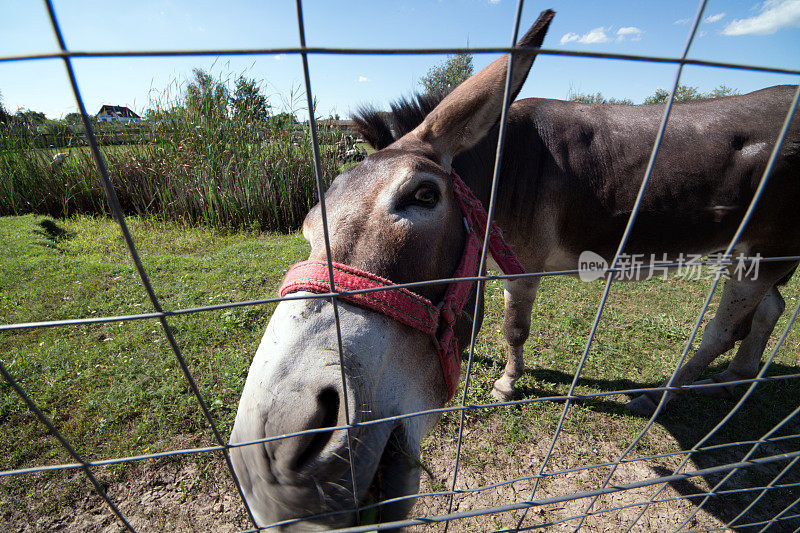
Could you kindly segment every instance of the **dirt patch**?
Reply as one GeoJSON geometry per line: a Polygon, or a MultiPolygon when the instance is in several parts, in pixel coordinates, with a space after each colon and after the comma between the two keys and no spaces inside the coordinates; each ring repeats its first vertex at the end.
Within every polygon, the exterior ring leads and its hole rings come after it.
{"type": "MultiPolygon", "coordinates": [[[[511,448],[507,446],[492,447],[491,439],[496,431],[474,430],[464,441],[457,485],[458,490],[470,491],[506,480],[520,480],[489,489],[461,494],[453,498],[453,512],[501,506],[530,500],[535,487],[535,500],[542,500],[600,488],[610,472],[610,468],[582,470],[544,477],[537,485],[535,479],[527,479],[538,473],[550,447],[551,439],[546,438],[519,444],[511,448]]],[[[594,498],[590,497],[533,507],[526,514],[517,510],[492,515],[467,518],[451,523],[449,531],[486,531],[515,528],[522,519],[521,528],[543,528],[548,531],[573,531],[580,523],[582,531],[625,531],[641,512],[642,505],[611,511],[606,510],[648,501],[660,485],[600,496],[591,506],[592,514],[581,523],[580,516],[586,512],[594,498]]],[[[678,500],[665,503],[651,505],[632,531],[674,531],[696,508],[690,501],[678,500]]],[[[563,432],[545,468],[545,473],[579,468],[583,464],[587,443],[585,438],[563,432]]],[[[425,462],[435,477],[423,477],[421,489],[426,492],[452,484],[452,457],[457,439],[441,444],[443,453],[430,456],[425,462]]],[[[649,464],[641,462],[623,464],[616,469],[609,486],[620,485],[657,476],[649,464]]],[[[413,515],[440,515],[448,513],[448,497],[433,497],[418,501],[413,515]]],[[[590,444],[593,456],[590,464],[616,461],[623,451],[607,443],[595,442],[590,444]]],[[[687,526],[691,528],[715,528],[723,526],[718,519],[701,510],[687,526]]],[[[680,496],[674,489],[667,487],[658,497],[662,499],[680,496]]],[[[444,525],[428,526],[443,530],[444,525]]]]}
{"type": "MultiPolygon", "coordinates": [[[[178,459],[143,461],[127,465],[123,474],[101,467],[96,470],[110,497],[138,532],[180,531],[235,532],[251,528],[222,458],[217,454],[206,453],[201,456],[186,456],[178,459]]],[[[686,495],[706,493],[722,476],[710,478],[693,478],[679,484],[650,486],[600,496],[591,506],[591,514],[581,521],[593,498],[556,502],[531,508],[522,522],[522,528],[550,531],[574,531],[579,524],[585,532],[624,531],[635,522],[632,532],[673,531],[686,521],[684,530],[720,529],[757,495],[737,494],[735,500],[713,499],[692,517],[700,500],[686,495]],[[669,501],[651,504],[637,521],[643,505],[663,487],[656,499],[669,501]]],[[[490,508],[530,500],[536,481],[529,478],[538,472],[551,444],[551,435],[520,442],[498,444],[501,422],[487,421],[466,431],[456,488],[467,491],[453,498],[453,512],[490,508]],[[519,480],[483,490],[474,490],[515,479],[519,480]]],[[[120,523],[78,470],[34,475],[23,506],[9,500],[6,491],[0,493],[0,531],[22,532],[59,531],[115,532],[122,530],[120,523]],[[73,487],[65,493],[61,485],[73,487]]],[[[609,468],[579,470],[582,465],[616,461],[623,450],[611,444],[562,431],[544,473],[578,469],[542,478],[536,487],[535,498],[541,500],[600,488],[610,472],[609,468]]],[[[441,432],[428,439],[423,462],[433,476],[422,474],[421,493],[442,491],[451,486],[456,437],[441,432]]],[[[656,460],[631,462],[618,467],[608,486],[620,485],[670,474],[681,461],[680,455],[656,460]]],[[[506,530],[515,527],[524,514],[520,510],[460,519],[451,523],[448,531],[462,532],[506,530]]],[[[448,498],[440,496],[420,497],[411,516],[436,516],[448,513],[448,498]]],[[[784,463],[765,469],[756,481],[752,472],[739,473],[729,487],[763,486],[784,467],[784,463]]],[[[769,519],[795,497],[789,489],[776,503],[757,506],[743,523],[769,519]]],[[[737,454],[728,449],[712,460],[707,454],[688,465],[689,470],[737,460],[737,454]]],[[[800,525],[798,520],[776,523],[769,531],[791,531],[800,525]]],[[[444,524],[431,524],[410,529],[442,531],[444,524]]],[[[797,481],[797,471],[783,482],[797,481]]]]}
{"type": "MultiPolygon", "coordinates": [[[[195,531],[235,532],[250,528],[244,509],[222,459],[216,460],[207,455],[202,460],[192,457],[169,461],[159,460],[147,461],[131,464],[120,480],[112,483],[105,480],[113,475],[100,467],[96,473],[105,486],[107,494],[134,528],[140,532],[195,531]]],[[[99,497],[80,471],[72,471],[68,474],[62,473],[60,483],[49,476],[37,475],[39,483],[34,483],[30,497],[23,508],[11,505],[0,497],[0,508],[7,510],[0,513],[0,531],[27,532],[51,531],[116,532],[124,529],[105,502],[99,497]],[[72,485],[71,494],[76,496],[54,507],[47,493],[60,491],[59,484],[72,485]],[[74,484],[81,486],[74,491],[74,484]]]]}
{"type": "MultiPolygon", "coordinates": [[[[677,483],[652,485],[603,495],[550,503],[530,508],[526,514],[517,510],[485,516],[463,518],[450,523],[449,531],[484,531],[511,530],[515,528],[550,531],[575,531],[577,527],[586,532],[626,531],[629,527],[638,532],[707,530],[730,531],[725,526],[750,504],[761,492],[750,488],[765,486],[779,474],[788,462],[777,463],[737,472],[722,488],[733,493],[710,498],[698,509],[706,494],[723,478],[724,474],[690,478],[677,483]],[[652,498],[658,502],[644,507],[652,498]]],[[[502,429],[499,423],[491,422],[477,429],[466,430],[456,488],[465,492],[453,497],[452,512],[482,509],[529,501],[534,490],[536,500],[540,501],[601,488],[612,471],[611,466],[580,471],[582,465],[616,462],[625,451],[610,443],[562,431],[543,473],[564,472],[542,478],[537,485],[534,477],[539,471],[551,445],[552,435],[521,443],[497,445],[502,429]],[[483,490],[476,490],[504,481],[519,480],[483,490]]],[[[451,487],[456,438],[434,439],[424,462],[433,476],[422,475],[421,492],[433,492],[447,489],[451,487]]],[[[670,475],[683,459],[682,454],[657,459],[624,463],[617,467],[607,484],[612,487],[670,475]]],[[[767,492],[736,524],[745,524],[771,520],[796,498],[795,487],[767,492]]],[[[741,461],[745,447],[723,447],[718,452],[701,454],[685,466],[684,472],[741,461]]],[[[412,516],[432,516],[448,514],[449,497],[438,496],[418,499],[412,516]]],[[[800,522],[797,518],[773,524],[769,531],[795,531],[800,522]]],[[[800,481],[800,469],[795,467],[783,474],[779,481],[788,485],[800,481]]],[[[764,454],[774,455],[791,451],[793,444],[789,442],[784,446],[769,445],[764,454]]],[[[665,447],[680,447],[668,433],[657,435],[665,447]]],[[[444,531],[443,524],[414,527],[444,531]]],[[[759,531],[762,526],[737,528],[736,531],[759,531]]],[[[632,453],[628,457],[634,458],[645,454],[632,453]]]]}

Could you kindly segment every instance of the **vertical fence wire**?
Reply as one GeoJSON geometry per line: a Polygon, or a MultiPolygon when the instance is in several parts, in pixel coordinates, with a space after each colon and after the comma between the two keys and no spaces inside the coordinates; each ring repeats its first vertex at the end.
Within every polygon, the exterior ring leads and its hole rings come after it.
{"type": "Polygon", "coordinates": [[[0,360],[0,372],[4,378],[21,398],[29,409],[47,429],[49,433],[53,435],[73,458],[80,463],[80,467],[92,484],[96,491],[113,513],[123,524],[128,531],[135,532],[135,530],[116,505],[110,498],[94,475],[91,469],[87,463],[77,452],[67,439],[63,436],[7,370],[4,364],[0,360]]]}
{"type": "MultiPolygon", "coordinates": [[[[258,531],[262,529],[256,522],[231,463],[228,444],[220,433],[177,343],[160,301],[156,295],[128,228],[80,93],[71,61],[73,56],[65,44],[51,0],[44,0],[60,50],[57,56],[63,60],[85,129],[89,146],[99,172],[111,212],[119,224],[126,246],[170,346],[214,436],[218,447],[208,449],[221,451],[249,519],[258,531]]],[[[581,358],[574,375],[556,431],[545,458],[534,479],[534,487],[527,502],[492,510],[498,513],[512,508],[524,510],[515,529],[520,529],[528,510],[536,504],[535,494],[556,444],[572,400],[576,398],[575,389],[601,318],[612,284],[613,276],[634,223],[661,144],[684,65],[689,63],[687,55],[705,10],[706,0],[701,0],[681,58],[647,167],[630,216],[608,272],[605,288],[581,358]]],[[[307,55],[311,52],[306,43],[301,0],[296,0],[300,47],[297,52],[301,56],[308,104],[310,133],[318,198],[321,212],[331,295],[327,296],[333,306],[342,384],[354,513],[358,516],[360,511],[351,431],[357,427],[348,400],[337,291],[333,281],[332,259],[319,146],[307,55]]],[[[618,467],[627,460],[627,456],[652,425],[665,404],[675,378],[690,349],[721,276],[720,269],[676,368],[666,385],[656,389],[662,395],[654,413],[633,443],[610,465],[611,470],[599,489],[586,496],[590,501],[582,514],[568,519],[580,518],[579,529],[587,517],[596,513],[592,509],[599,497],[610,489],[609,484],[618,467]]],[[[77,462],[106,504],[128,530],[135,530],[106,493],[92,472],[92,465],[83,459],[0,362],[0,373],[39,420],[77,462]]],[[[467,367],[462,393],[457,447],[446,515],[438,519],[417,519],[416,523],[443,522],[446,531],[451,520],[481,514],[480,512],[452,513],[453,498],[458,492],[456,488],[464,431],[467,395],[478,327],[473,321],[467,367]]],[[[722,420],[688,451],[672,477],[677,476],[692,457],[739,409],[765,377],[767,370],[787,336],[800,311],[800,304],[795,310],[774,350],[744,395],[722,420]]],[[[799,86],[754,196],[721,261],[727,260],[750,219],[767,183],[800,96],[799,86]]],[[[799,407],[753,444],[740,463],[726,470],[726,476],[712,488],[678,530],[689,522],[710,498],[720,493],[724,484],[740,469],[756,463],[752,458],[762,444],[800,412],[799,407]]],[[[487,229],[491,224],[502,157],[513,60],[513,52],[508,63],[488,211],[487,229]]],[[[795,457],[769,482],[746,508],[728,522],[727,527],[745,527],[751,524],[737,524],[778,482],[800,459],[795,457]]],[[[487,231],[482,248],[475,306],[476,316],[486,277],[481,275],[486,264],[489,232],[487,231]]],[[[763,532],[779,521],[793,519],[788,514],[800,501],[799,497],[764,524],[763,532]]],[[[666,479],[650,501],[635,504],[644,507],[628,529],[634,526],[669,483],[666,479]]],[[[524,0],[518,0],[511,46],[516,42],[524,0]]],[[[383,526],[364,526],[353,530],[388,529],[383,526]]],[[[662,482],[656,480],[641,486],[662,482]]]]}
{"type": "MultiPolygon", "coordinates": [[[[162,314],[159,318],[163,331],[178,362],[184,376],[198,402],[218,444],[222,447],[221,453],[251,522],[255,525],[256,523],[234,470],[226,445],[226,441],[222,436],[198,387],[177,343],[160,302],[153,288],[139,255],[123,214],[106,165],[93,131],[78,85],[70,57],[64,54],[63,59],[72,89],[85,129],[92,153],[99,172],[110,209],[118,223],[122,234],[141,281],[156,312],[162,314]]],[[[66,54],[68,50],[51,0],[44,0],[54,33],[61,51],[66,54]]]]}
{"type": "MultiPolygon", "coordinates": [[[[753,211],[759,200],[769,178],[781,147],[785,138],[793,116],[796,111],[800,97],[800,85],[798,85],[793,99],[779,133],[767,164],[764,170],[758,186],[745,214],[723,255],[724,258],[728,258],[752,216],[753,211]]],[[[722,271],[720,268],[717,272],[697,321],[675,370],[669,380],[668,385],[671,385],[688,353],[689,352],[721,278],[722,271]]],[[[718,431],[737,412],[739,408],[752,393],[757,383],[753,383],[745,394],[731,411],[703,438],[693,447],[675,471],[678,472],[690,460],[694,453],[718,431]]],[[[797,316],[797,311],[795,311],[778,345],[771,355],[769,362],[773,359],[788,333],[797,316]]],[[[647,505],[629,527],[628,532],[634,526],[647,510],[647,505]]],[[[764,376],[770,364],[765,364],[759,372],[759,377],[764,376]]],[[[659,406],[663,405],[665,395],[662,396],[659,406]]],[[[665,485],[656,493],[659,494],[667,486],[665,485]]]]}
{"type": "MultiPolygon", "coordinates": [[[[728,261],[733,250],[750,220],[754,209],[758,202],[771,174],[774,163],[788,131],[789,125],[798,105],[799,87],[789,108],[784,122],[776,139],[773,150],[748,208],[720,260],[720,264],[728,261]]],[[[691,347],[722,276],[723,268],[716,271],[715,279],[707,296],[703,307],[673,373],[664,387],[670,387],[676,378],[691,347]]],[[[657,416],[663,408],[669,393],[665,391],[661,396],[658,406],[648,422],[640,433],[623,453],[613,467],[603,483],[603,487],[607,486],[620,463],[631,451],[653,424],[657,416]]],[[[755,389],[756,383],[753,383],[748,391],[720,422],[701,439],[685,457],[683,465],[690,460],[694,452],[706,442],[737,412],[739,408],[755,389]]],[[[776,348],[767,362],[762,368],[757,377],[762,377],[777,352],[776,348]]],[[[785,332],[778,345],[780,347],[796,317],[796,311],[790,320],[785,332]]],[[[596,500],[592,500],[586,511],[590,511],[596,500]]],[[[627,531],[638,521],[638,516],[627,531]]],[[[678,78],[672,92],[677,88],[678,78]]],[[[692,516],[699,510],[700,506],[692,516]]]]}
{"type": "MultiPolygon", "coordinates": [[[[759,533],[763,533],[767,531],[772,525],[782,519],[783,515],[787,513],[794,507],[800,503],[800,497],[799,497],[788,505],[774,517],[766,523],[759,533]]],[[[796,533],[800,531],[800,527],[793,530],[796,533]]],[[[800,515],[797,515],[797,519],[800,515]]]]}
{"type": "MultiPolygon", "coordinates": [[[[345,413],[347,429],[347,448],[352,487],[354,511],[358,519],[359,509],[359,501],[352,448],[353,441],[351,432],[352,424],[352,413],[348,398],[345,371],[345,366],[336,286],[334,280],[333,265],[327,216],[322,169],[317,133],[315,111],[311,87],[307,53],[301,53],[306,91],[311,139],[316,184],[322,222],[329,280],[330,292],[334,294],[330,299],[332,305],[334,317],[343,396],[342,400],[345,413]]],[[[301,0],[296,0],[296,6],[299,36],[301,49],[306,49],[305,30],[301,0]]]]}
{"type": "Polygon", "coordinates": [[[784,467],[756,497],[738,514],[726,524],[726,527],[733,529],[736,523],[754,507],[777,483],[783,476],[797,464],[800,459],[800,457],[796,457],[784,467]]]}
{"type": "MultiPolygon", "coordinates": [[[[489,205],[487,215],[486,228],[479,265],[478,274],[483,274],[486,266],[488,247],[491,234],[491,228],[496,202],[496,195],[502,161],[503,149],[507,125],[506,118],[512,87],[514,54],[510,53],[508,58],[499,126],[498,138],[491,184],[489,205]]],[[[476,285],[475,301],[470,339],[469,351],[461,401],[462,408],[466,405],[468,391],[477,335],[479,327],[478,320],[485,285],[483,281],[479,281],[476,285]]],[[[462,410],[460,415],[456,453],[454,464],[450,495],[448,501],[448,515],[452,510],[453,500],[456,487],[466,414],[466,410],[462,410]]],[[[524,0],[518,0],[515,18],[512,30],[511,47],[517,43],[524,0]]],[[[446,533],[450,523],[448,519],[444,529],[446,533]]]]}
{"type": "MultiPolygon", "coordinates": [[[[606,284],[581,357],[573,376],[568,395],[573,395],[592,344],[613,283],[613,270],[616,266],[627,242],[637,217],[646,187],[649,182],[667,125],[675,96],[680,80],[684,63],[692,44],[708,0],[701,0],[681,56],[681,62],[677,67],[672,89],[666,104],[659,128],[642,181],[618,247],[611,263],[611,270],[606,277],[606,284]]],[[[534,499],[542,475],[554,450],[571,403],[568,398],[565,404],[550,446],[544,460],[541,465],[531,493],[530,501],[534,499]]],[[[658,415],[666,397],[666,392],[662,397],[658,407],[652,415],[650,421],[639,437],[643,436],[658,415]]],[[[517,524],[518,529],[527,516],[528,509],[525,509],[517,524]]],[[[586,511],[591,510],[593,500],[586,511]]],[[[634,442],[631,447],[635,446],[634,442]]]]}
{"type": "MultiPolygon", "coordinates": [[[[710,497],[714,495],[739,469],[733,469],[722,478],[709,492],[706,496],[689,516],[677,529],[678,531],[689,522],[703,507],[710,497]]],[[[799,406],[783,419],[762,437],[762,440],[770,437],[776,432],[783,428],[786,424],[794,419],[800,412],[800,406],[799,406]]],[[[756,442],[751,448],[743,457],[742,462],[748,461],[761,447],[761,442],[756,442]]],[[[737,407],[743,404],[747,397],[743,397],[731,411],[735,411],[737,407]]],[[[730,417],[726,417],[721,423],[725,423],[730,417]]],[[[714,429],[715,430],[722,425],[719,423],[714,429]]],[[[707,436],[700,440],[704,441],[709,437],[707,436]]],[[[752,386],[750,392],[756,387],[752,386]]],[[[793,318],[797,317],[796,311],[793,318]]],[[[690,453],[687,457],[691,457],[690,453]]]]}

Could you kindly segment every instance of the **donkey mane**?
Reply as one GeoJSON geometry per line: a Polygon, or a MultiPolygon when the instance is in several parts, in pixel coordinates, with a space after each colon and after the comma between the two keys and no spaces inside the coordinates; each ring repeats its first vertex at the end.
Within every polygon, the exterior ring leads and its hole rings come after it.
{"type": "MultiPolygon", "coordinates": [[[[402,96],[390,104],[391,111],[382,111],[370,105],[360,106],[352,117],[354,124],[353,129],[363,137],[376,151],[387,147],[421,124],[428,114],[448,95],[449,90],[424,94],[416,93],[410,96],[402,96]]],[[[452,167],[486,206],[489,201],[490,183],[487,178],[491,176],[495,160],[495,149],[500,117],[488,131],[486,136],[476,145],[457,154],[452,162],[452,167]]],[[[518,189],[517,194],[509,194],[498,198],[498,208],[511,212],[515,199],[524,192],[518,189]]],[[[506,172],[514,172],[508,166],[515,166],[522,163],[505,158],[503,167],[506,172]]],[[[528,137],[526,141],[526,147],[530,153],[538,153],[533,147],[534,140],[528,137]]],[[[536,189],[536,180],[528,180],[519,186],[536,189]]],[[[514,130],[514,123],[510,120],[509,125],[510,130],[514,130]]],[[[529,193],[528,198],[534,198],[536,193],[529,193]]]]}
{"type": "Polygon", "coordinates": [[[353,116],[354,128],[375,150],[380,150],[388,146],[421,124],[424,119],[444,98],[449,93],[445,92],[435,92],[423,94],[417,93],[408,97],[401,97],[390,104],[391,111],[387,112],[379,110],[373,106],[369,105],[360,106],[353,116]]]}

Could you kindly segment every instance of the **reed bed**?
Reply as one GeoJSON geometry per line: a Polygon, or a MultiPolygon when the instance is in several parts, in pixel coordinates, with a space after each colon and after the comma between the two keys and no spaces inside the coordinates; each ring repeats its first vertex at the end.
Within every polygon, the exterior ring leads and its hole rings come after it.
{"type": "MultiPolygon", "coordinates": [[[[289,231],[299,227],[305,214],[317,199],[309,126],[293,122],[294,113],[284,113],[285,120],[266,119],[241,109],[233,113],[224,82],[205,78],[206,86],[188,85],[172,100],[168,94],[151,105],[141,140],[130,144],[102,146],[102,151],[117,195],[125,213],[217,227],[289,231]]],[[[96,165],[87,146],[52,149],[35,148],[29,136],[21,136],[7,129],[0,129],[0,216],[32,213],[60,217],[82,214],[101,215],[109,211],[96,165]],[[69,153],[60,164],[53,161],[57,152],[69,153]]],[[[319,132],[322,155],[323,180],[328,184],[346,164],[335,146],[341,133],[321,128],[319,132]]]]}

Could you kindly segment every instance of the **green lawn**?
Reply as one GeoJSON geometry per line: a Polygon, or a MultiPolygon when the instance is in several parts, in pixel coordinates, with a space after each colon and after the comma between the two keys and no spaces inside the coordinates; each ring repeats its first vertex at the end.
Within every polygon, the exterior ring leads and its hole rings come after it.
{"type": "MultiPolygon", "coordinates": [[[[136,320],[123,322],[17,331],[0,333],[0,357],[7,368],[84,457],[96,458],[139,454],[171,449],[173,435],[198,434],[196,444],[212,442],[200,411],[156,320],[136,320]]],[[[128,255],[117,225],[109,219],[77,218],[55,222],[58,231],[43,228],[44,216],[0,217],[0,323],[10,323],[130,314],[153,311],[128,255]]],[[[217,231],[131,219],[130,226],[145,267],[165,310],[274,296],[287,265],[307,257],[306,243],[300,236],[247,233],[224,234],[217,231]]],[[[267,305],[186,315],[170,319],[177,341],[223,433],[228,434],[249,363],[274,305],[267,305]]],[[[35,420],[5,381],[0,386],[0,470],[72,461],[35,420]]],[[[0,478],[0,490],[25,490],[24,477],[0,478]]]]}
{"type": "MultiPolygon", "coordinates": [[[[174,449],[176,438],[194,434],[193,446],[212,444],[211,434],[155,319],[0,332],[0,360],[85,458],[98,459],[174,449]]],[[[115,223],[105,218],[75,218],[54,221],[41,216],[0,217],[0,324],[141,313],[152,310],[115,223]]],[[[288,266],[307,257],[308,247],[300,236],[246,232],[230,233],[134,218],[128,221],[145,267],[165,310],[272,297],[288,266]]],[[[578,394],[656,385],[672,372],[711,282],[675,279],[632,284],[615,284],[577,389],[578,394]]],[[[228,436],[250,360],[274,306],[264,305],[170,317],[176,339],[224,435],[228,436]]],[[[567,393],[604,286],[568,278],[545,278],[534,311],[532,333],[526,347],[526,374],[517,385],[524,399],[567,393]]],[[[471,411],[466,419],[469,430],[491,434],[491,447],[472,439],[466,468],[485,468],[496,463],[498,450],[511,454],[551,438],[564,404],[547,401],[521,407],[471,411]]],[[[0,385],[0,471],[72,461],[5,382],[0,385]]],[[[581,436],[572,453],[583,461],[597,461],[602,455],[591,443],[604,442],[623,450],[644,426],[644,420],[628,415],[622,407],[629,397],[619,395],[573,404],[564,426],[565,435],[581,436]]],[[[735,402],[688,396],[671,407],[634,450],[636,456],[689,448],[725,414],[735,402]]],[[[797,405],[797,382],[785,379],[761,386],[736,418],[725,426],[714,443],[758,438],[797,405]]],[[[504,350],[500,328],[502,290],[500,282],[488,282],[486,320],[479,336],[468,402],[490,403],[491,384],[502,372],[504,350]]],[[[458,428],[458,415],[449,413],[425,443],[426,458],[448,448],[458,428]]],[[[25,476],[0,477],[0,498],[23,508],[32,482],[25,476]]],[[[800,342],[795,330],[776,359],[770,374],[797,373],[800,342]]],[[[800,293],[797,276],[784,291],[788,309],[775,331],[782,331],[800,293]]],[[[66,502],[86,486],[77,484],[61,496],[66,502]]],[[[115,474],[124,478],[126,467],[118,467],[115,474]]]]}

